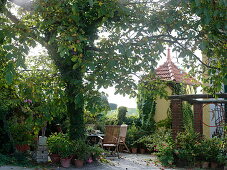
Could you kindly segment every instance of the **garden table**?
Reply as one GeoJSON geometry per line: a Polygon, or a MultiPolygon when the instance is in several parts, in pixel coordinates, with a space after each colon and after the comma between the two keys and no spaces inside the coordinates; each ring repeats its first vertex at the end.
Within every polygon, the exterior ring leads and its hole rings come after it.
{"type": "Polygon", "coordinates": [[[102,134],[89,134],[88,133],[87,138],[88,143],[94,145],[94,144],[98,144],[100,140],[100,137],[104,138],[103,137],[106,135],[102,134]]]}

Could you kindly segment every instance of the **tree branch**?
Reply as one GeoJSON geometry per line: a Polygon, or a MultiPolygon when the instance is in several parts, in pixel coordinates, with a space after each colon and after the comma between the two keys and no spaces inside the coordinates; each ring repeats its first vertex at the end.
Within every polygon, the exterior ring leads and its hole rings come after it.
{"type": "Polygon", "coordinates": [[[32,38],[43,46],[45,47],[47,46],[47,42],[44,40],[45,39],[41,37],[33,32],[32,33],[32,29],[29,28],[14,15],[8,10],[5,7],[4,12],[5,16],[11,20],[14,24],[19,25],[19,24],[23,26],[21,27],[23,32],[27,32],[28,37],[32,38]]]}
{"type": "Polygon", "coordinates": [[[9,11],[5,8],[4,11],[4,13],[6,16],[7,17],[14,23],[17,24],[19,24],[20,20],[18,19],[16,19],[18,18],[9,11]]]}
{"type": "MultiPolygon", "coordinates": [[[[208,68],[213,69],[219,69],[219,68],[211,66],[203,62],[199,57],[189,50],[191,52],[192,54],[200,63],[208,68]]],[[[176,40],[175,42],[182,48],[185,50],[188,50],[187,48],[186,48],[182,45],[176,40]]]]}

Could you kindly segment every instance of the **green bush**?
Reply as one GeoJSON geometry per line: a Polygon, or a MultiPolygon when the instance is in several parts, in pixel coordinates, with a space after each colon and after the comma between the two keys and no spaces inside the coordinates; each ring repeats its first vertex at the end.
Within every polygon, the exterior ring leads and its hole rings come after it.
{"type": "Polygon", "coordinates": [[[153,150],[155,151],[157,156],[158,156],[159,161],[165,166],[169,166],[173,164],[174,162],[174,143],[172,139],[172,134],[170,129],[162,128],[160,128],[156,130],[154,134],[151,135],[150,139],[153,139],[149,141],[151,142],[146,144],[149,150],[153,150]]]}
{"type": "Polygon", "coordinates": [[[34,136],[32,134],[32,125],[28,123],[25,122],[19,123],[14,120],[13,119],[10,123],[9,121],[9,130],[12,136],[14,143],[15,144],[31,144],[33,142],[34,138],[34,136]]]}
{"type": "Polygon", "coordinates": [[[225,153],[223,151],[224,148],[222,147],[223,141],[219,138],[214,138],[210,139],[206,139],[202,140],[200,147],[200,155],[199,155],[202,160],[213,162],[224,163],[225,155],[225,153]]]}
{"type": "Polygon", "coordinates": [[[197,161],[206,161],[215,162],[223,164],[226,158],[225,146],[224,141],[226,141],[221,138],[214,138],[208,139],[200,137],[197,133],[190,131],[186,131],[179,134],[178,134],[175,145],[175,151],[177,158],[178,159],[183,160],[187,162],[191,165],[192,165],[197,161]]]}
{"type": "Polygon", "coordinates": [[[77,140],[73,142],[73,146],[74,154],[75,154],[77,159],[81,160],[85,160],[91,156],[91,148],[90,146],[86,144],[84,140],[80,139],[81,140],[77,140]]]}
{"type": "Polygon", "coordinates": [[[133,147],[137,147],[138,145],[138,144],[134,142],[139,139],[141,136],[140,131],[138,127],[137,128],[134,122],[131,126],[130,125],[127,131],[126,142],[128,146],[133,147]]]}
{"type": "Polygon", "coordinates": [[[100,157],[98,156],[104,155],[102,154],[107,152],[104,150],[104,149],[97,145],[93,146],[89,146],[89,151],[91,155],[95,158],[100,157]]]}
{"type": "Polygon", "coordinates": [[[148,135],[150,136],[143,136],[139,138],[139,139],[134,142],[135,144],[141,148],[146,148],[147,146],[152,144],[153,143],[153,139],[152,135],[148,135]]]}
{"type": "Polygon", "coordinates": [[[195,161],[200,159],[201,145],[201,139],[199,135],[200,134],[190,132],[188,131],[184,131],[186,132],[182,132],[177,135],[176,141],[175,146],[176,144],[175,152],[177,156],[178,159],[187,161],[191,166],[195,161]]]}
{"type": "Polygon", "coordinates": [[[67,144],[69,143],[65,141],[69,141],[68,136],[64,135],[66,134],[60,133],[55,133],[51,135],[50,135],[47,140],[48,148],[50,153],[55,154],[60,154],[61,151],[62,153],[64,149],[65,149],[67,148],[62,148],[65,142],[67,144]]]}
{"type": "Polygon", "coordinates": [[[117,123],[118,125],[122,125],[126,120],[126,118],[127,108],[123,106],[120,106],[118,109],[118,113],[117,118],[118,122],[117,123]]]}

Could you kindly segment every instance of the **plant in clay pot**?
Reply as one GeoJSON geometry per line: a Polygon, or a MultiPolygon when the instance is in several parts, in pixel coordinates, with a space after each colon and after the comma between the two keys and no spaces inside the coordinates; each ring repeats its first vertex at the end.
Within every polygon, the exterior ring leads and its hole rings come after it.
{"type": "Polygon", "coordinates": [[[134,154],[136,154],[138,149],[138,145],[135,141],[132,145],[131,143],[131,152],[134,154]]]}
{"type": "Polygon", "coordinates": [[[72,160],[73,151],[72,147],[73,147],[72,143],[69,139],[68,136],[65,135],[64,138],[62,138],[60,139],[61,143],[61,147],[59,149],[60,160],[62,167],[68,168],[70,166],[71,158],[72,160]]]}
{"type": "Polygon", "coordinates": [[[55,134],[50,135],[50,137],[48,137],[47,142],[50,155],[51,161],[54,163],[59,163],[60,161],[59,149],[62,145],[62,141],[64,137],[65,138],[64,134],[60,133],[56,134],[58,133],[53,133],[55,134]]]}
{"type": "Polygon", "coordinates": [[[20,152],[24,152],[30,149],[30,145],[34,137],[33,138],[32,132],[32,128],[28,123],[24,122],[18,123],[17,121],[13,120],[13,121],[9,123],[9,129],[12,136],[13,140],[14,141],[16,150],[20,152]]]}
{"type": "Polygon", "coordinates": [[[137,141],[139,137],[138,134],[139,134],[139,130],[136,126],[135,124],[136,123],[132,124],[129,128],[127,132],[127,136],[126,139],[127,139],[126,141],[127,145],[131,147],[132,153],[137,153],[137,149],[138,145],[135,141],[137,141]]]}
{"type": "Polygon", "coordinates": [[[104,150],[104,149],[97,145],[93,145],[95,146],[90,146],[89,149],[91,151],[89,151],[91,154],[92,158],[94,161],[98,159],[96,158],[100,158],[98,157],[105,155],[103,154],[107,152],[104,150]]]}
{"type": "Polygon", "coordinates": [[[89,147],[85,142],[85,141],[81,139],[82,140],[78,140],[73,143],[74,153],[76,155],[76,159],[74,160],[75,166],[79,168],[83,166],[85,160],[87,160],[91,155],[91,153],[89,151],[89,147]]]}

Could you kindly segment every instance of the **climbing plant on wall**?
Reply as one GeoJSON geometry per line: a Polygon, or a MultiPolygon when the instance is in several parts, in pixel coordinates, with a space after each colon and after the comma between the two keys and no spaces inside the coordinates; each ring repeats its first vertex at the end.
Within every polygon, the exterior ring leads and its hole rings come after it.
{"type": "Polygon", "coordinates": [[[149,74],[149,75],[143,77],[140,81],[138,89],[137,104],[141,121],[142,126],[141,126],[145,131],[152,132],[155,130],[155,124],[154,117],[156,110],[156,101],[157,97],[166,97],[167,95],[167,93],[165,89],[166,85],[166,83],[156,78],[155,78],[153,74],[149,74]]]}

